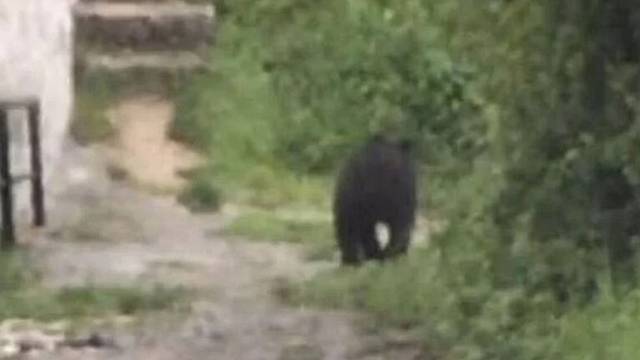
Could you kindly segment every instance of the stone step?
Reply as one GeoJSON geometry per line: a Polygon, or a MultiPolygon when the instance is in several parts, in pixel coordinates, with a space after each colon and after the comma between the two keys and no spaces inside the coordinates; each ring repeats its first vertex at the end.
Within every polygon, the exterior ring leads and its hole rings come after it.
{"type": "Polygon", "coordinates": [[[196,4],[180,2],[147,2],[143,3],[125,2],[108,2],[103,0],[95,2],[78,2],[74,8],[74,15],[76,23],[76,35],[79,46],[84,49],[119,50],[129,49],[139,51],[180,50],[199,50],[208,48],[214,42],[215,10],[212,4],[196,4]]]}
{"type": "Polygon", "coordinates": [[[143,69],[161,72],[187,71],[195,71],[207,68],[208,63],[204,57],[192,52],[182,51],[130,52],[125,51],[123,52],[104,53],[94,52],[89,52],[82,55],[78,60],[85,70],[123,71],[139,69],[143,69]]]}

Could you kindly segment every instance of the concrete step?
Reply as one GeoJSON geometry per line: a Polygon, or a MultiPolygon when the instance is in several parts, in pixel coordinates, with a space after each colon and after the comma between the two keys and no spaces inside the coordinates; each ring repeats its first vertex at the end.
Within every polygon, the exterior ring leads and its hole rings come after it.
{"type": "Polygon", "coordinates": [[[79,60],[85,69],[89,70],[122,71],[140,69],[144,69],[162,72],[187,71],[194,71],[204,69],[208,66],[206,58],[192,52],[181,51],[143,52],[128,52],[123,52],[104,53],[96,52],[89,52],[81,56],[79,60]]]}
{"type": "Polygon", "coordinates": [[[76,21],[76,35],[79,46],[84,49],[117,50],[129,49],[139,51],[182,50],[201,50],[211,46],[214,40],[215,10],[212,4],[195,4],[180,2],[146,2],[142,3],[126,2],[109,2],[105,0],[93,2],[78,2],[74,8],[74,14],[76,21]]]}

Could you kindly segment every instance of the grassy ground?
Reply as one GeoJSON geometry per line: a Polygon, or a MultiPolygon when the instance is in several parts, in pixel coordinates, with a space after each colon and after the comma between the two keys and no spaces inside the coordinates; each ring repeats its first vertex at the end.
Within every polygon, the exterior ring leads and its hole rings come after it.
{"type": "Polygon", "coordinates": [[[12,318],[28,318],[36,320],[48,321],[62,319],[79,321],[89,317],[98,318],[119,315],[135,315],[153,311],[179,308],[188,299],[189,291],[181,288],[171,288],[156,286],[144,288],[140,287],[105,287],[89,286],[71,287],[59,289],[50,289],[42,287],[39,283],[39,275],[29,267],[29,262],[26,255],[18,253],[0,255],[0,291],[2,295],[0,299],[0,321],[12,318]]]}
{"type": "Polygon", "coordinates": [[[333,260],[336,251],[331,224],[328,219],[315,217],[304,218],[287,216],[277,212],[260,210],[255,210],[239,216],[226,230],[228,234],[252,240],[281,242],[302,245],[309,260],[333,260]]]}

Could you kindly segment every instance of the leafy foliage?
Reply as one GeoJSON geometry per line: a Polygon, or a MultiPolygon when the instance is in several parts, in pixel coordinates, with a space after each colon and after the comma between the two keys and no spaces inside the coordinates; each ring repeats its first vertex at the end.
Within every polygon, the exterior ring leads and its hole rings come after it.
{"type": "Polygon", "coordinates": [[[194,111],[208,110],[216,122],[207,133],[195,131],[211,149],[225,153],[216,163],[221,173],[234,173],[236,179],[254,178],[256,173],[277,174],[261,182],[263,190],[283,187],[280,174],[328,174],[353,146],[373,132],[382,131],[413,139],[427,174],[425,189],[430,218],[446,221],[445,229],[432,237],[430,248],[394,265],[325,274],[301,289],[299,299],[335,306],[363,306],[391,324],[424,327],[427,342],[460,359],[627,358],[638,348],[625,340],[638,331],[631,322],[637,306],[635,245],[640,234],[640,163],[637,156],[640,143],[638,100],[640,68],[640,4],[626,0],[533,0],[339,1],[290,0],[253,2],[238,0],[220,2],[224,18],[217,84],[205,79],[196,85],[205,96],[195,102],[194,111]],[[603,336],[607,344],[587,340],[603,336]]]}

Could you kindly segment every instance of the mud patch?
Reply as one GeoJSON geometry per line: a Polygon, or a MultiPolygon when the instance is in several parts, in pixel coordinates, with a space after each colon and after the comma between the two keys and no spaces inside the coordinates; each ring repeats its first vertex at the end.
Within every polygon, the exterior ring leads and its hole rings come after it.
{"type": "Polygon", "coordinates": [[[117,130],[117,136],[109,150],[112,168],[119,168],[133,182],[153,190],[163,192],[176,192],[183,188],[187,181],[178,174],[197,166],[203,161],[201,157],[184,146],[167,138],[169,127],[174,117],[174,104],[169,100],[157,95],[141,95],[121,101],[108,111],[108,117],[117,130]]]}
{"type": "Polygon", "coordinates": [[[70,217],[55,230],[50,232],[50,236],[55,239],[78,241],[84,242],[89,241],[105,242],[118,241],[137,242],[144,241],[144,236],[142,227],[133,219],[120,211],[113,205],[103,204],[103,205],[87,208],[82,212],[70,217]]]}

